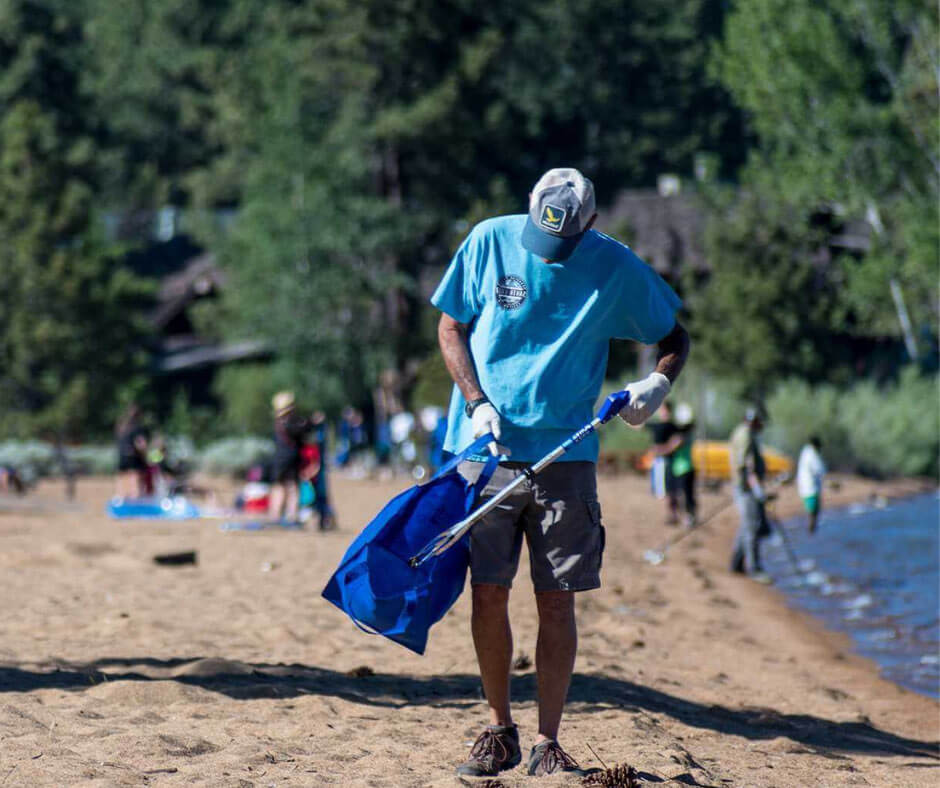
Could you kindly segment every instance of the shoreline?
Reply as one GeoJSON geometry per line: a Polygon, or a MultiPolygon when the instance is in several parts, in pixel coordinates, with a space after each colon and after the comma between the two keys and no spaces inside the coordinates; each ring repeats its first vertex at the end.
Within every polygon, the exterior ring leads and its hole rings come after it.
{"type": "MultiPolygon", "coordinates": [[[[409,480],[349,480],[333,475],[340,532],[222,532],[216,522],[114,522],[104,515],[110,480],[83,481],[78,488],[80,511],[0,515],[0,561],[8,590],[0,647],[0,780],[11,786],[108,785],[461,787],[452,770],[486,720],[469,630],[469,593],[432,629],[427,655],[421,658],[383,639],[362,634],[318,594],[356,532],[409,480]],[[198,565],[170,569],[153,564],[154,554],[196,549],[198,565]]],[[[601,590],[577,595],[580,649],[560,739],[568,751],[586,767],[628,763],[653,780],[704,786],[933,786],[938,776],[938,702],[879,678],[877,663],[852,653],[850,637],[827,630],[812,615],[790,608],[781,592],[726,572],[737,517],[733,506],[672,548],[662,566],[648,565],[642,555],[677,532],[662,525],[662,506],[650,497],[645,477],[601,476],[598,481],[607,539],[601,590]]],[[[526,752],[536,729],[535,607],[524,556],[510,601],[518,665],[513,678],[514,710],[526,752]]],[[[826,499],[829,508],[877,495],[896,496],[919,491],[919,481],[879,482],[837,477],[843,484],[826,499]]],[[[504,788],[580,785],[572,779],[533,780],[517,769],[498,776],[504,788]]],[[[776,506],[780,517],[800,510],[793,485],[784,488],[776,506]]],[[[36,502],[62,499],[62,487],[53,481],[34,492],[36,502]]],[[[704,493],[700,506],[705,515],[726,499],[722,494],[704,493]]]]}
{"type": "MultiPolygon", "coordinates": [[[[826,514],[842,517],[848,516],[855,506],[864,505],[875,511],[886,507],[892,502],[902,502],[923,496],[936,496],[940,490],[937,484],[928,479],[909,478],[897,480],[893,483],[873,482],[879,488],[861,499],[853,495],[849,501],[840,501],[838,505],[824,508],[820,528],[824,531],[826,514]]],[[[852,657],[869,664],[876,673],[879,679],[931,700],[940,701],[939,688],[934,688],[934,693],[906,686],[895,680],[881,675],[885,667],[877,659],[858,652],[862,646],[849,631],[829,628],[825,621],[809,610],[804,609],[781,588],[775,584],[773,588],[777,591],[783,604],[791,611],[808,619],[808,626],[819,628],[825,633],[833,637],[835,642],[843,642],[852,657]]],[[[805,522],[806,514],[796,501],[779,520],[783,523],[805,522]]],[[[860,481],[855,477],[848,477],[854,483],[860,481]]]]}

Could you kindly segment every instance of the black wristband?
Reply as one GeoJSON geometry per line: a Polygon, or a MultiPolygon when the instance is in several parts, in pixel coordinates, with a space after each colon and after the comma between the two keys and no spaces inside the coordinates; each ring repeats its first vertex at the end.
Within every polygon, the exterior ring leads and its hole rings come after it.
{"type": "Polygon", "coordinates": [[[488,402],[488,399],[485,397],[481,397],[468,402],[467,402],[465,406],[465,413],[468,418],[472,418],[473,412],[481,405],[488,402]]]}

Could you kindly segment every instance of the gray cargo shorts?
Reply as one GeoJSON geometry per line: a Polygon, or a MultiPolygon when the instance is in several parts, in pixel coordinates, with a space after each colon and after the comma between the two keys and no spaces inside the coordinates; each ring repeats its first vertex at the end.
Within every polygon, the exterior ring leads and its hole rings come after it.
{"type": "MultiPolygon", "coordinates": [[[[600,587],[600,570],[605,537],[597,495],[595,465],[589,461],[556,462],[519,486],[470,531],[470,564],[472,584],[493,584],[509,588],[517,571],[524,534],[528,544],[532,582],[536,592],[561,590],[582,591],[600,587]]],[[[480,503],[487,500],[521,473],[522,463],[502,463],[481,494],[480,503]]],[[[483,466],[477,462],[463,462],[457,470],[472,483],[478,478],[483,466]]]]}

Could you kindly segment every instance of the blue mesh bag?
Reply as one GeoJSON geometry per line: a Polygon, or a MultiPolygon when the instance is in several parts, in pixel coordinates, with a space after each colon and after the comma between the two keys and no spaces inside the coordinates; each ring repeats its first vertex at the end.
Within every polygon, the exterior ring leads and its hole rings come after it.
{"type": "Polygon", "coordinates": [[[427,482],[404,491],[389,502],[352,543],[323,592],[324,597],[342,610],[364,631],[382,635],[419,654],[424,654],[430,627],[445,615],[463,592],[469,560],[469,545],[467,535],[451,549],[415,567],[409,560],[429,541],[467,516],[495,470],[499,458],[489,457],[477,482],[470,484],[456,472],[458,464],[473,455],[487,453],[486,445],[495,439],[486,433],[446,464],[427,482]]]}

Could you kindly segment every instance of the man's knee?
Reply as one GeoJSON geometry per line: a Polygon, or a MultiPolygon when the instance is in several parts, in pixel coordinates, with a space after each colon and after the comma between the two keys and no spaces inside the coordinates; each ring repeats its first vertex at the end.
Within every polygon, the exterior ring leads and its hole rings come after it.
{"type": "Polygon", "coordinates": [[[508,605],[508,601],[510,588],[493,584],[476,584],[472,586],[472,595],[473,607],[475,611],[506,609],[508,605]]]}
{"type": "Polygon", "coordinates": [[[545,591],[535,593],[540,620],[561,621],[573,619],[574,615],[574,591],[545,591]]]}

